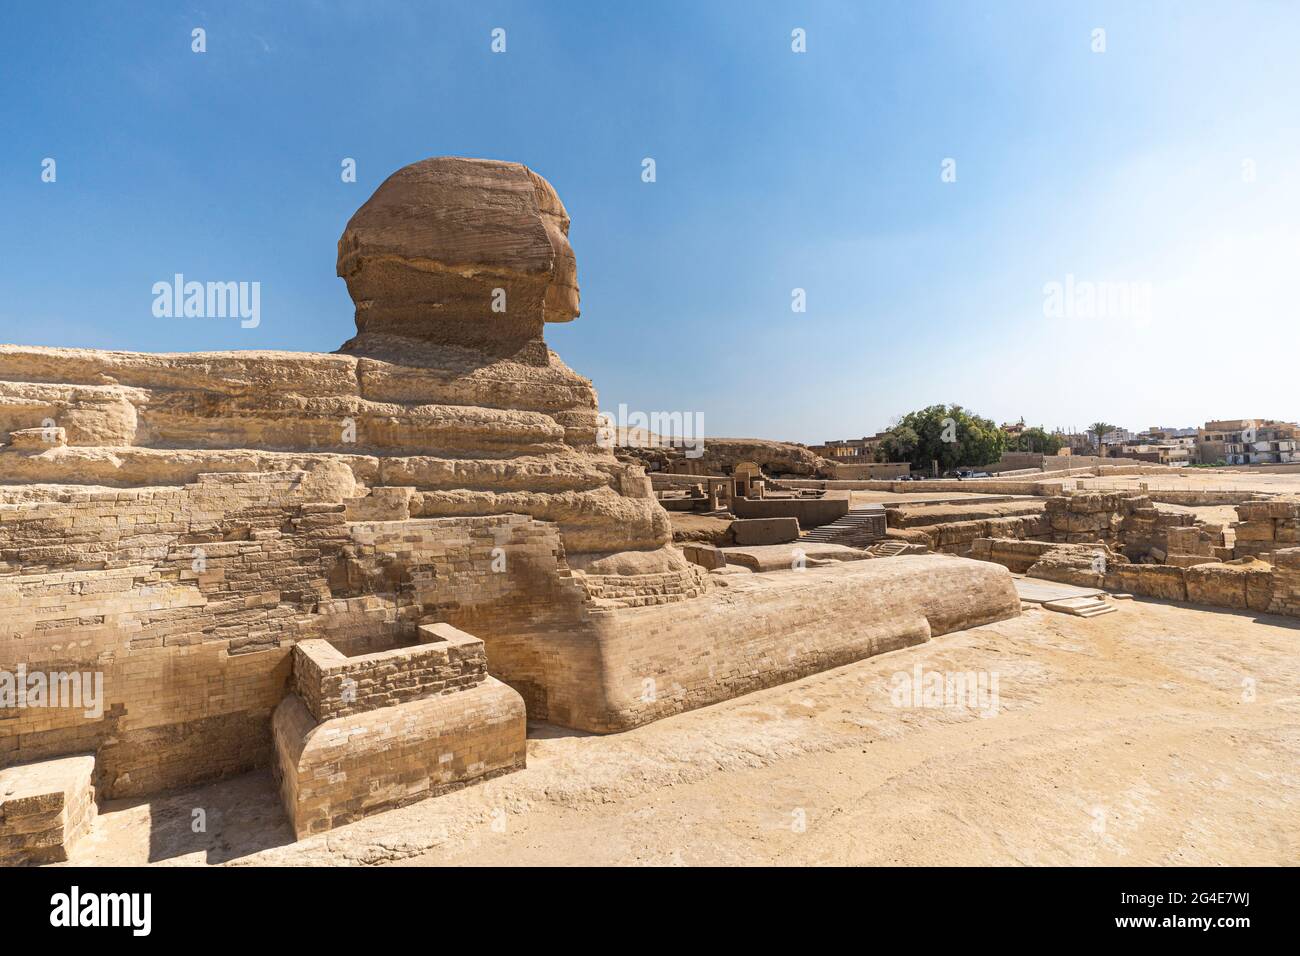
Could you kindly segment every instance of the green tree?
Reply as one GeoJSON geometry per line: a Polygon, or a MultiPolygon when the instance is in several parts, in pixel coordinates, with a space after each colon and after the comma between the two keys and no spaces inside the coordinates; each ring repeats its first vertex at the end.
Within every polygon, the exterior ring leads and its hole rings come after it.
{"type": "Polygon", "coordinates": [[[1104,450],[1102,444],[1102,439],[1104,435],[1117,429],[1118,426],[1102,421],[1098,421],[1089,426],[1089,432],[1097,437],[1097,449],[1099,455],[1104,455],[1104,450]]]}
{"type": "Polygon", "coordinates": [[[974,415],[958,405],[935,405],[906,414],[882,439],[876,456],[882,460],[909,461],[915,470],[929,471],[932,461],[938,461],[941,470],[988,465],[998,461],[1006,447],[1008,435],[991,420],[974,415]]]}
{"type": "Polygon", "coordinates": [[[875,456],[876,460],[882,462],[899,462],[906,461],[911,462],[919,442],[918,436],[911,428],[899,425],[889,431],[882,439],[877,448],[875,456]]]}
{"type": "Polygon", "coordinates": [[[1036,426],[1023,429],[1018,435],[1008,437],[1007,451],[1035,452],[1047,455],[1055,455],[1063,445],[1063,441],[1059,436],[1049,433],[1042,427],[1036,426]]]}

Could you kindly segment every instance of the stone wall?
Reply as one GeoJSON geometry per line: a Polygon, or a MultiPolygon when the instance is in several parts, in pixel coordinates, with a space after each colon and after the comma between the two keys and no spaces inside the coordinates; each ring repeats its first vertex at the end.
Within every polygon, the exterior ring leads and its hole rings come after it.
{"type": "Polygon", "coordinates": [[[1288,548],[1274,552],[1274,566],[1272,596],[1269,609],[1272,613],[1300,617],[1300,548],[1288,548]]]}
{"type": "Polygon", "coordinates": [[[848,513],[850,506],[850,497],[848,493],[831,491],[817,497],[733,498],[729,509],[740,519],[776,518],[780,517],[797,518],[801,529],[806,530],[831,523],[848,513]]]}
{"type": "Polygon", "coordinates": [[[994,537],[983,537],[975,539],[972,543],[969,556],[974,559],[993,562],[1004,566],[1015,573],[1024,574],[1046,553],[1057,546],[1050,542],[994,537]]]}
{"type": "Polygon", "coordinates": [[[1249,557],[1223,562],[1211,561],[1187,567],[1133,563],[1103,545],[1069,544],[1001,539],[979,539],[972,549],[972,557],[1003,565],[1016,573],[1070,584],[1175,601],[1300,617],[1300,548],[1277,551],[1275,566],[1249,557]]]}
{"type": "MultiPolygon", "coordinates": [[[[566,568],[556,526],[518,515],[349,523],[343,501],[312,501],[323,493],[320,482],[307,473],[208,476],[180,490],[63,490],[53,503],[18,497],[0,507],[0,553],[11,557],[0,576],[0,611],[7,623],[0,637],[0,669],[97,673],[104,679],[103,714],[92,719],[76,708],[32,707],[0,712],[0,766],[81,751],[96,753],[105,794],[115,797],[141,794],[246,770],[269,762],[269,716],[286,691],[291,646],[316,637],[343,647],[414,639],[416,624],[429,619],[482,626],[495,633],[575,626],[584,604],[623,608],[637,592],[669,590],[679,577],[695,583],[702,572],[626,577],[626,588],[614,597],[601,578],[566,568]]],[[[500,671],[545,686],[547,667],[562,666],[538,649],[516,660],[503,652],[500,671]]]]}
{"type": "Polygon", "coordinates": [[[469,638],[448,625],[438,625],[442,630],[420,628],[423,643],[347,657],[325,640],[307,640],[294,645],[292,688],[316,720],[323,721],[446,693],[453,693],[482,682],[487,679],[486,654],[481,640],[469,638]]]}
{"type": "Polygon", "coordinates": [[[864,463],[852,463],[848,460],[828,459],[831,463],[831,470],[835,480],[895,480],[911,473],[911,465],[907,462],[898,462],[882,463],[878,462],[864,463]]]}
{"type": "Polygon", "coordinates": [[[1254,555],[1267,559],[1276,551],[1293,548],[1300,544],[1300,500],[1292,497],[1281,497],[1269,500],[1245,502],[1237,505],[1238,523],[1232,526],[1235,533],[1235,547],[1239,555],[1254,555]]]}
{"type": "Polygon", "coordinates": [[[917,528],[928,536],[931,550],[939,553],[969,556],[975,541],[981,538],[1032,538],[1042,533],[1045,521],[1042,516],[1009,516],[1005,517],[948,522],[937,525],[917,528]]]}
{"type": "Polygon", "coordinates": [[[1193,603],[1245,610],[1300,616],[1300,609],[1288,610],[1274,602],[1277,595],[1285,592],[1285,583],[1267,563],[1247,559],[1239,559],[1226,563],[1205,563],[1187,568],[1184,575],[1188,600],[1193,603]]]}
{"type": "Polygon", "coordinates": [[[1193,514],[1162,511],[1156,508],[1148,496],[1121,492],[1077,492],[1049,498],[1045,505],[1049,526],[1048,539],[1059,543],[1080,543],[1101,542],[1123,553],[1132,561],[1150,560],[1187,566],[1209,560],[1221,560],[1233,557],[1233,535],[1230,529],[1201,521],[1193,514]]]}
{"type": "Polygon", "coordinates": [[[992,502],[980,501],[958,501],[948,505],[905,504],[884,509],[891,535],[899,537],[899,532],[917,532],[907,535],[907,540],[926,543],[931,551],[969,557],[975,541],[983,538],[1014,539],[1045,537],[1051,532],[1042,502],[1034,498],[992,502]]]}

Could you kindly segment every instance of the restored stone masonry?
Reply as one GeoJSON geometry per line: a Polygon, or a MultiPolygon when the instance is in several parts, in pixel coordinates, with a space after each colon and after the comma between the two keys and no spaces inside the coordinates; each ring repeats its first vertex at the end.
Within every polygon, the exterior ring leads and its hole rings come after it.
{"type": "Polygon", "coordinates": [[[349,658],[327,641],[316,639],[301,642],[294,647],[292,690],[319,722],[473,687],[487,680],[486,656],[482,642],[444,624],[419,628],[421,644],[374,651],[349,658]]]}
{"type": "Polygon", "coordinates": [[[293,691],[278,706],[273,721],[276,757],[275,768],[286,810],[298,836],[324,830],[378,811],[433,796],[483,778],[523,768],[526,754],[524,703],[516,692],[487,675],[482,642],[445,624],[420,627],[420,644],[347,658],[326,641],[310,640],[296,645],[293,655],[293,691]]]}

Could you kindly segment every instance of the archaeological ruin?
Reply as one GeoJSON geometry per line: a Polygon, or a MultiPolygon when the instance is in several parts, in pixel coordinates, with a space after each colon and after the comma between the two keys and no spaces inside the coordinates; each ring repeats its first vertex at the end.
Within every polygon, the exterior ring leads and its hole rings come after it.
{"type": "MultiPolygon", "coordinates": [[[[0,346],[0,670],[11,680],[0,728],[0,863],[59,860],[93,824],[96,800],[150,795],[269,766],[295,834],[307,835],[524,766],[526,719],[597,733],[615,732],[960,630],[1018,616],[1022,605],[1007,566],[952,551],[887,540],[883,511],[853,508],[849,489],[779,482],[753,442],[729,448],[726,475],[706,463],[685,488],[654,487],[642,466],[601,443],[595,389],[546,346],[544,325],[578,318],[579,293],[566,209],[544,178],[516,163],[437,157],[397,170],[354,215],[339,240],[337,270],[354,302],[357,334],[334,353],[238,352],[155,354],[49,347],[0,346]],[[704,499],[707,513],[728,506],[744,556],[676,545],[668,498],[704,499]],[[102,694],[64,699],[80,677],[102,678],[102,694]]],[[[1141,507],[1109,513],[1106,541],[1138,532],[1141,507]]],[[[819,458],[787,455],[785,473],[816,481],[819,458]]]]}

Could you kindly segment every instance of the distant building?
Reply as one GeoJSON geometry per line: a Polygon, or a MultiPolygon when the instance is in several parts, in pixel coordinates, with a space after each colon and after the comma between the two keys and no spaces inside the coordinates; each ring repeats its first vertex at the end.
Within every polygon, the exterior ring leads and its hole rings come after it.
{"type": "Polygon", "coordinates": [[[1180,439],[1190,439],[1195,440],[1198,434],[1198,429],[1194,426],[1181,427],[1161,426],[1153,426],[1139,434],[1138,438],[1148,438],[1155,441],[1166,441],[1180,439]]]}
{"type": "Polygon", "coordinates": [[[1196,444],[1197,460],[1210,464],[1220,461],[1230,464],[1262,464],[1300,461],[1300,425],[1265,419],[1211,420],[1198,430],[1196,444]]]}
{"type": "Polygon", "coordinates": [[[873,461],[877,448],[887,433],[882,431],[873,436],[856,439],[830,440],[821,445],[810,446],[810,450],[823,457],[838,461],[842,460],[873,461]]]}
{"type": "Polygon", "coordinates": [[[1082,432],[1069,432],[1062,430],[1057,430],[1052,434],[1062,442],[1062,453],[1078,455],[1092,455],[1096,453],[1096,436],[1090,433],[1082,432]]]}
{"type": "Polygon", "coordinates": [[[1195,461],[1196,451],[1194,444],[1187,441],[1154,443],[1136,442],[1114,446],[1111,452],[1111,457],[1122,457],[1177,467],[1190,465],[1195,461]]]}

